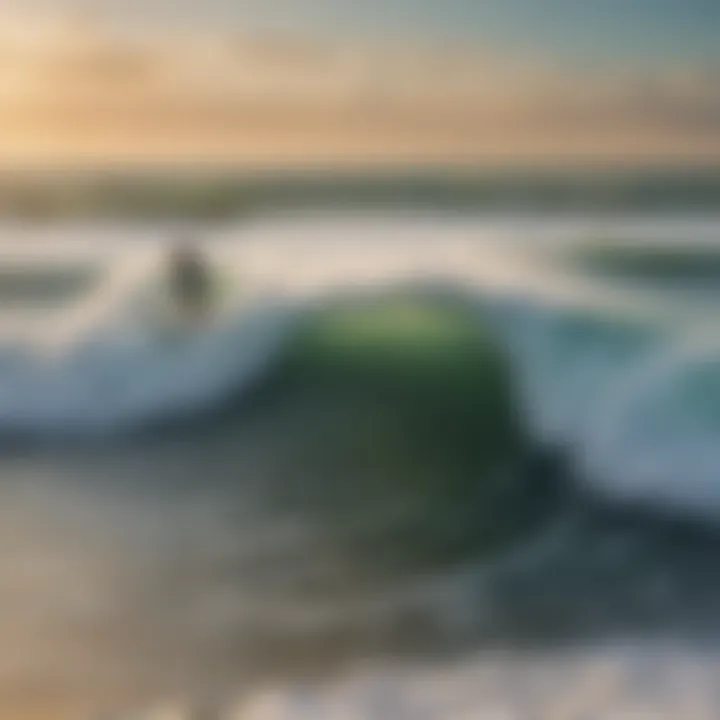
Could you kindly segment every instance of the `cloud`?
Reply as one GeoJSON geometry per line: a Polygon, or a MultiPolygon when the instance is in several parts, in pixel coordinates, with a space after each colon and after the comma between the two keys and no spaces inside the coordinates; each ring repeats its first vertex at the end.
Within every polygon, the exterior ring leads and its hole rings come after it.
{"type": "Polygon", "coordinates": [[[0,150],[20,157],[25,151],[111,154],[160,152],[242,159],[250,155],[358,155],[424,157],[506,157],[554,155],[720,158],[720,68],[675,68],[647,75],[577,72],[567,68],[512,62],[501,54],[466,49],[323,44],[282,37],[227,37],[191,35],[152,42],[111,36],[89,27],[46,37],[42,43],[0,44],[0,150]]]}

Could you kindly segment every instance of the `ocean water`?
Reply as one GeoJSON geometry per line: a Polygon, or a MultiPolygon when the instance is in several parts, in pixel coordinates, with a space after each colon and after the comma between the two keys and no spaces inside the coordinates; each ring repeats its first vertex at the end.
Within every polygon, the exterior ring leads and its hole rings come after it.
{"type": "MultiPolygon", "coordinates": [[[[219,310],[213,321],[192,334],[176,326],[158,280],[168,227],[125,223],[5,224],[0,235],[0,718],[235,718],[239,720],[485,718],[712,718],[720,712],[720,584],[716,570],[720,534],[720,218],[709,215],[607,217],[404,213],[297,213],[213,226],[201,235],[218,273],[219,310]],[[322,447],[333,421],[265,391],[266,377],[307,313],[335,304],[338,294],[373,292],[404,285],[461,294],[506,350],[517,391],[516,413],[544,467],[559,490],[546,519],[505,549],[432,564],[411,560],[380,573],[383,556],[371,535],[383,508],[364,509],[362,541],[350,550],[341,545],[311,448],[322,447]],[[286,498],[305,493],[303,513],[286,498]]],[[[340,464],[331,471],[332,482],[363,485],[363,472],[340,464]]]]}

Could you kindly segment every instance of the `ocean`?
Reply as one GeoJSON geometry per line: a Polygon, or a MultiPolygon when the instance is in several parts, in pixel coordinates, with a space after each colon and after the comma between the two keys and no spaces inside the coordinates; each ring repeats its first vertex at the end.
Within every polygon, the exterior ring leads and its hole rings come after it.
{"type": "Polygon", "coordinates": [[[720,714],[720,525],[720,216],[706,210],[611,213],[367,207],[279,211],[198,225],[121,219],[5,221],[0,230],[0,718],[59,720],[222,718],[237,720],[407,720],[643,718],[712,718],[720,714]],[[175,325],[158,280],[167,243],[191,231],[217,270],[217,314],[193,332],[175,325]],[[405,333],[426,333],[426,361],[448,372],[425,371],[413,349],[387,351],[396,373],[376,377],[317,363],[318,324],[329,316],[330,345],[352,364],[361,353],[398,347],[405,333]],[[437,350],[453,343],[469,354],[446,356],[437,350]],[[375,307],[365,319],[354,319],[352,307],[375,307]],[[474,326],[486,345],[475,348],[474,326]]]}

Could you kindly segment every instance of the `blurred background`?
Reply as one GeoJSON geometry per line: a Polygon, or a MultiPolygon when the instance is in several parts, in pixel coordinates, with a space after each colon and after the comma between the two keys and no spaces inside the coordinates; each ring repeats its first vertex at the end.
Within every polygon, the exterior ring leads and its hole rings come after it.
{"type": "Polygon", "coordinates": [[[720,584],[716,569],[720,537],[720,8],[715,0],[365,0],[204,0],[0,0],[0,720],[296,720],[459,720],[469,718],[713,718],[720,712],[720,584]]]}

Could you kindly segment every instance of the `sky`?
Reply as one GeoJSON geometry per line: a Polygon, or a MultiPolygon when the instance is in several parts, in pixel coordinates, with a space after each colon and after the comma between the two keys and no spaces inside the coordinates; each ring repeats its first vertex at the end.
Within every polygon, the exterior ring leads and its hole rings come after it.
{"type": "Polygon", "coordinates": [[[6,157],[107,155],[223,157],[235,163],[251,157],[292,161],[354,158],[478,160],[559,158],[707,162],[720,157],[720,0],[296,0],[83,0],[70,4],[56,0],[0,0],[0,149],[6,157]]]}
{"type": "Polygon", "coordinates": [[[452,42],[457,41],[505,47],[509,52],[539,52],[576,60],[650,62],[690,59],[720,59],[720,3],[716,0],[362,0],[202,0],[80,0],[73,4],[49,0],[0,0],[0,10],[8,18],[33,19],[73,12],[88,12],[129,27],[165,32],[173,28],[201,27],[211,30],[274,31],[352,39],[382,37],[452,42]]]}

